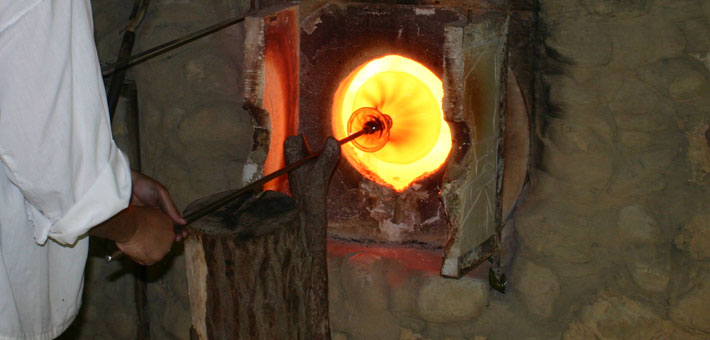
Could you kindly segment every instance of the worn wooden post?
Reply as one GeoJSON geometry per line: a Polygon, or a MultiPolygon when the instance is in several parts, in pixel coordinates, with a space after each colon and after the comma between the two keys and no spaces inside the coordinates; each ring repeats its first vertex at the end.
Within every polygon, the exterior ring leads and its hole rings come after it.
{"type": "MultiPolygon", "coordinates": [[[[189,293],[193,326],[192,337],[199,339],[329,339],[326,255],[326,215],[325,200],[330,176],[338,161],[340,149],[337,141],[330,139],[320,157],[289,174],[289,181],[293,198],[277,192],[266,192],[254,197],[245,197],[190,225],[194,232],[185,245],[189,293]]],[[[309,154],[303,137],[290,137],[285,144],[286,161],[290,163],[309,154]]],[[[219,196],[215,196],[195,202],[185,213],[219,196]]]]}

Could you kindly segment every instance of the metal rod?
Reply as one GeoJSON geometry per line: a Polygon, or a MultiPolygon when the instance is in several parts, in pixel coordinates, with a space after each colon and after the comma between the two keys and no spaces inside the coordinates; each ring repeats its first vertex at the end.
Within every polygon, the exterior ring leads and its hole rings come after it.
{"type": "MultiPolygon", "coordinates": [[[[109,89],[107,95],[107,102],[108,104],[110,121],[113,120],[119,99],[121,90],[125,79],[126,69],[122,69],[113,73],[110,82],[109,89]]],[[[129,57],[133,47],[135,39],[135,32],[131,31],[127,31],[124,35],[117,59],[119,63],[123,60],[125,60],[129,57]]]]}
{"type": "MultiPolygon", "coordinates": [[[[230,194],[204,206],[182,217],[188,222],[184,225],[175,225],[175,231],[180,232],[188,225],[209,214],[246,193],[253,191],[258,191],[268,182],[274,179],[290,172],[300,167],[309,161],[314,159],[322,153],[321,150],[296,161],[257,180],[230,194]]],[[[379,128],[373,125],[365,125],[361,130],[348,136],[338,141],[339,145],[342,145],[366,134],[371,134],[377,131],[379,128]]],[[[105,256],[105,262],[111,262],[123,256],[123,252],[118,250],[113,253],[105,256]]]]}
{"type": "Polygon", "coordinates": [[[226,20],[221,22],[194,32],[139,53],[128,58],[127,60],[108,65],[102,68],[102,75],[105,77],[110,75],[117,71],[129,68],[145,61],[191,42],[243,21],[246,16],[241,16],[226,20]]]}
{"type": "MultiPolygon", "coordinates": [[[[126,29],[123,38],[115,64],[124,64],[130,57],[134,46],[135,38],[135,30],[139,25],[143,18],[149,4],[148,0],[137,0],[134,5],[130,18],[129,24],[126,29]]],[[[109,88],[107,95],[107,99],[110,121],[113,120],[127,71],[125,68],[112,73],[109,88]]]]}
{"type": "MultiPolygon", "coordinates": [[[[150,322],[149,318],[150,312],[150,306],[147,289],[148,275],[148,271],[146,267],[137,265],[136,268],[137,275],[134,282],[135,300],[138,321],[137,328],[137,340],[150,340],[150,322]]],[[[137,89],[135,83],[123,85],[123,89],[127,92],[129,107],[126,117],[126,124],[128,128],[129,136],[129,145],[131,145],[135,161],[134,166],[138,171],[142,171],[140,140],[140,114],[137,101],[137,89]]]]}
{"type": "MultiPolygon", "coordinates": [[[[300,167],[309,161],[319,156],[322,152],[322,150],[298,160],[255,181],[240,189],[185,216],[184,218],[187,222],[189,224],[214,211],[218,208],[246,193],[252,191],[260,191],[264,184],[274,179],[290,172],[300,167]]],[[[372,133],[367,127],[366,127],[361,130],[339,141],[338,142],[340,146],[362,135],[372,133]]]]}

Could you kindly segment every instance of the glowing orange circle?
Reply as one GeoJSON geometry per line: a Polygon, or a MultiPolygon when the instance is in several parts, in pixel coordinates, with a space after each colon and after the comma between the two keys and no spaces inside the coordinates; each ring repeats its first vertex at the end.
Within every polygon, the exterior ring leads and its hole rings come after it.
{"type": "Polygon", "coordinates": [[[383,148],[375,152],[368,153],[348,144],[343,145],[342,153],[355,168],[368,178],[381,184],[388,185],[399,191],[406,189],[415,180],[435,172],[445,161],[451,149],[452,143],[450,128],[445,121],[442,108],[443,88],[441,80],[423,65],[413,60],[397,55],[389,55],[371,61],[359,67],[341,82],[335,94],[332,109],[332,127],[334,136],[339,139],[347,137],[347,123],[352,113],[362,107],[372,107],[391,117],[393,122],[388,143],[383,148]]]}

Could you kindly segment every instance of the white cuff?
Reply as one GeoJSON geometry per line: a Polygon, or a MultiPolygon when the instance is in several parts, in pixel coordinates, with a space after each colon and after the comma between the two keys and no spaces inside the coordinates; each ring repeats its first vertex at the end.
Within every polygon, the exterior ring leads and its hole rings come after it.
{"type": "Polygon", "coordinates": [[[132,191],[132,180],[128,161],[125,156],[116,146],[112,144],[111,155],[107,165],[84,196],[72,206],[62,218],[49,228],[39,228],[35,220],[35,241],[39,244],[44,244],[48,237],[53,239],[60,243],[70,245],[74,244],[78,238],[85,234],[93,227],[105,221],[128,206],[132,191]]]}

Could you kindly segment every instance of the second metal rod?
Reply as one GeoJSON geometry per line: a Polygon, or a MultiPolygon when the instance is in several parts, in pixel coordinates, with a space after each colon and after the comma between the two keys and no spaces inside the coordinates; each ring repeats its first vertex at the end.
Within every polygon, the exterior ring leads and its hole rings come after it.
{"type": "MultiPolygon", "coordinates": [[[[321,150],[298,160],[255,181],[236,191],[183,216],[186,221],[186,225],[175,225],[175,232],[182,231],[186,226],[206,215],[213,212],[242,195],[251,191],[261,190],[264,184],[276,178],[295,170],[309,161],[319,156],[323,152],[321,150]]],[[[375,125],[365,125],[361,130],[348,136],[338,141],[340,146],[355,139],[363,135],[375,133],[378,129],[375,125]]],[[[104,257],[105,262],[111,262],[122,257],[124,255],[122,251],[118,250],[113,253],[104,257]]]]}

